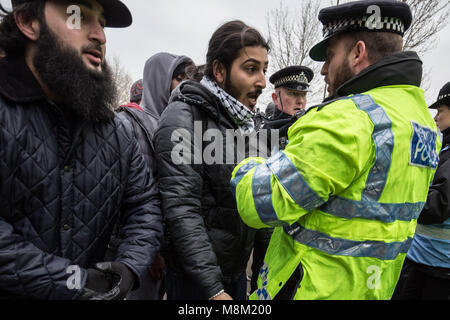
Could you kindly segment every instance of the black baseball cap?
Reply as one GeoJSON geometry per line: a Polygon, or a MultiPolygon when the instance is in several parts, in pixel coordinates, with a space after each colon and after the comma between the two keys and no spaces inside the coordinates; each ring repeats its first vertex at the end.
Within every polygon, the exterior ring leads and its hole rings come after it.
{"type": "MultiPolygon", "coordinates": [[[[127,7],[122,1],[116,0],[96,0],[103,8],[104,12],[103,14],[106,21],[106,27],[117,28],[122,28],[130,26],[132,23],[132,17],[131,13],[127,7]]],[[[38,0],[11,0],[13,7],[19,4],[35,1],[40,1],[38,0]]],[[[82,2],[84,1],[76,0],[72,0],[76,5],[77,1],[82,2]]]]}

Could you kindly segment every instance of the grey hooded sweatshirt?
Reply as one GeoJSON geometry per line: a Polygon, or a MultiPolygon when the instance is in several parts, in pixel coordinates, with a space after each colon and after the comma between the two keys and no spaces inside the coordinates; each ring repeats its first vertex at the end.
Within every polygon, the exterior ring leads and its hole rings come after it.
{"type": "Polygon", "coordinates": [[[144,68],[143,81],[143,89],[142,100],[140,105],[141,107],[149,117],[150,125],[148,126],[151,131],[151,140],[157,127],[160,116],[168,104],[171,92],[170,89],[174,70],[181,64],[186,62],[194,64],[190,58],[186,56],[180,56],[165,52],[161,52],[154,55],[147,60],[144,68]]]}

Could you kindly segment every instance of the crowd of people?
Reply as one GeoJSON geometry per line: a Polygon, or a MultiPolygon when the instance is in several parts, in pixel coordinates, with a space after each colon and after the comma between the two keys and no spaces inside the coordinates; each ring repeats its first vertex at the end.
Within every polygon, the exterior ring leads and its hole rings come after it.
{"type": "Polygon", "coordinates": [[[275,90],[264,114],[256,111],[257,100],[266,86],[270,44],[258,30],[237,19],[218,26],[209,41],[205,64],[198,65],[189,57],[160,51],[145,62],[143,77],[130,88],[130,103],[116,106],[117,91],[110,67],[105,60],[106,39],[104,28],[123,28],[132,24],[132,15],[124,2],[117,0],[12,0],[12,12],[3,9],[0,25],[0,287],[0,299],[167,300],[439,299],[450,300],[450,225],[449,182],[450,82],[443,86],[435,103],[427,107],[421,87],[423,65],[417,53],[403,50],[403,37],[413,20],[408,4],[393,0],[355,1],[322,9],[318,17],[323,26],[323,38],[309,53],[313,60],[324,63],[321,72],[330,94],[321,104],[307,108],[307,93],[316,90],[309,85],[316,74],[307,66],[288,66],[274,73],[269,79],[275,90]],[[80,8],[82,19],[78,29],[67,26],[68,6],[75,4],[80,8]],[[376,5],[381,15],[374,29],[367,8],[376,5]],[[428,108],[438,110],[434,120],[428,108]],[[250,260],[252,275],[246,272],[250,260]]]}

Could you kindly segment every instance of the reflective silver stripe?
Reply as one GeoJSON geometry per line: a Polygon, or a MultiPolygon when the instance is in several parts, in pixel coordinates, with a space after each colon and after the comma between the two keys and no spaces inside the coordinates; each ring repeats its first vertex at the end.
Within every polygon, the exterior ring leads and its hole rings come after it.
{"type": "Polygon", "coordinates": [[[323,204],[325,201],[317,195],[317,193],[311,189],[295,166],[282,150],[272,157],[267,161],[267,165],[290,196],[299,206],[309,212],[323,204]]]}
{"type": "Polygon", "coordinates": [[[425,203],[403,203],[397,204],[381,203],[377,203],[384,189],[391,164],[391,160],[394,143],[394,137],[392,129],[392,123],[385,111],[368,95],[356,95],[351,98],[358,108],[368,114],[374,125],[372,136],[375,146],[375,162],[369,173],[366,183],[366,186],[361,195],[361,201],[352,200],[339,197],[330,198],[328,202],[320,208],[324,212],[347,219],[358,218],[381,221],[389,223],[399,220],[404,221],[409,221],[413,219],[417,219],[425,203]]]}
{"type": "Polygon", "coordinates": [[[272,173],[266,164],[262,164],[257,166],[253,176],[252,185],[252,190],[255,207],[262,222],[268,225],[273,227],[286,226],[287,223],[279,220],[275,211],[273,207],[272,199],[271,178],[272,173]]]}
{"type": "Polygon", "coordinates": [[[407,253],[412,243],[412,237],[402,242],[392,242],[388,243],[380,241],[357,241],[338,238],[335,238],[321,232],[307,229],[295,222],[291,227],[285,227],[284,231],[291,236],[298,242],[326,253],[332,255],[359,257],[371,257],[383,260],[395,260],[400,253],[407,253]]]}
{"type": "Polygon", "coordinates": [[[416,231],[416,233],[430,237],[438,239],[446,240],[450,240],[450,229],[435,227],[436,226],[427,225],[417,224],[416,231]]]}
{"type": "Polygon", "coordinates": [[[409,221],[418,218],[426,202],[393,204],[385,203],[380,203],[373,201],[360,201],[347,199],[339,197],[334,197],[321,207],[319,209],[324,212],[340,217],[348,219],[357,218],[362,218],[370,220],[375,220],[390,223],[397,220],[404,221],[409,221]]]}
{"type": "Polygon", "coordinates": [[[378,201],[382,193],[385,186],[388,173],[391,163],[391,158],[394,145],[394,137],[392,129],[392,122],[382,107],[381,107],[372,99],[370,95],[356,95],[352,97],[352,99],[358,108],[368,113],[374,125],[374,129],[372,135],[375,144],[376,152],[376,160],[368,176],[366,183],[366,187],[362,194],[362,200],[373,200],[378,201]]]}
{"type": "Polygon", "coordinates": [[[254,167],[258,165],[259,164],[255,161],[253,160],[244,165],[240,168],[239,169],[235,175],[235,176],[231,181],[230,183],[232,188],[232,192],[235,197],[236,188],[239,183],[248,171],[249,171],[254,167]]]}

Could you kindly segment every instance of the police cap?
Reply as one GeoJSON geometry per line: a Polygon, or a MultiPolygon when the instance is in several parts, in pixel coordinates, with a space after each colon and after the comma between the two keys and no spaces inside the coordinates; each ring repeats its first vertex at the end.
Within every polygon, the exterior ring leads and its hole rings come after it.
{"type": "Polygon", "coordinates": [[[282,87],[292,90],[301,91],[305,91],[309,92],[309,84],[313,78],[314,74],[310,68],[303,66],[289,66],[278,71],[271,76],[269,80],[274,86],[275,88],[282,87]]]}
{"type": "Polygon", "coordinates": [[[354,32],[358,31],[373,32],[388,32],[398,34],[403,36],[412,23],[412,14],[409,6],[405,2],[394,0],[371,0],[367,1],[355,1],[336,6],[328,7],[320,10],[318,18],[323,25],[323,35],[324,39],[313,47],[309,53],[311,58],[316,61],[326,61],[326,52],[329,39],[334,36],[346,32],[354,32]]]}
{"type": "Polygon", "coordinates": [[[448,82],[442,87],[440,91],[436,102],[430,106],[428,107],[434,109],[435,109],[439,107],[441,105],[447,105],[450,109],[450,82],[448,82]]]}

